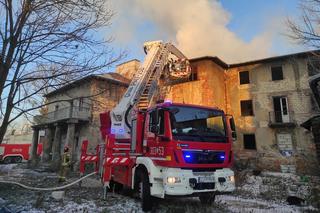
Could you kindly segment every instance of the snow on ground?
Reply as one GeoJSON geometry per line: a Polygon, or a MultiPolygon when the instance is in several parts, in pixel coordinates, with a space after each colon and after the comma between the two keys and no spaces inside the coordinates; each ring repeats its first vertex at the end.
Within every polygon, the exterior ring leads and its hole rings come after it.
{"type": "MultiPolygon", "coordinates": [[[[179,212],[183,213],[204,212],[238,212],[267,213],[271,212],[288,213],[311,212],[319,212],[320,210],[315,207],[316,205],[312,199],[315,186],[319,186],[320,181],[318,177],[302,177],[295,175],[278,173],[264,172],[257,176],[247,173],[238,176],[238,184],[237,189],[233,194],[216,196],[216,202],[210,206],[203,206],[197,198],[174,198],[165,200],[159,199],[155,199],[155,205],[154,212],[164,213],[165,212],[179,212]],[[308,201],[302,206],[291,206],[287,204],[286,199],[288,195],[296,195],[308,201]]],[[[129,212],[142,213],[141,205],[138,199],[123,195],[110,192],[106,200],[101,199],[103,191],[99,180],[95,178],[91,178],[82,182],[82,189],[77,184],[65,190],[66,196],[62,201],[56,201],[51,196],[51,192],[41,192],[29,191],[12,185],[4,184],[0,184],[0,212],[48,213],[60,212],[67,213],[84,213],[105,212],[124,213],[129,212]]],[[[50,187],[59,185],[56,174],[45,171],[27,169],[23,163],[19,165],[15,164],[6,165],[0,164],[0,180],[6,179],[14,180],[29,185],[41,187],[50,187]]],[[[77,175],[67,179],[71,182],[77,179],[77,175]]]]}
{"type": "Polygon", "coordinates": [[[308,211],[312,212],[312,211],[316,212],[319,210],[311,206],[302,206],[304,207],[292,206],[288,205],[285,203],[277,203],[273,201],[268,201],[257,199],[250,199],[232,196],[222,195],[221,196],[217,196],[216,202],[220,202],[220,203],[225,205],[230,212],[240,212],[261,213],[268,213],[272,212],[283,213],[293,213],[304,212],[308,211]]]}

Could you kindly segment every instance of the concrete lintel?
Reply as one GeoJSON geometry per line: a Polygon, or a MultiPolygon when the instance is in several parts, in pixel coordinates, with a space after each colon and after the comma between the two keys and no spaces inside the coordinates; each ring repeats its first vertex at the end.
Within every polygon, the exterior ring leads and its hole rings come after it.
{"type": "Polygon", "coordinates": [[[68,119],[66,123],[69,124],[74,124],[79,123],[79,120],[77,119],[72,118],[68,119]]]}

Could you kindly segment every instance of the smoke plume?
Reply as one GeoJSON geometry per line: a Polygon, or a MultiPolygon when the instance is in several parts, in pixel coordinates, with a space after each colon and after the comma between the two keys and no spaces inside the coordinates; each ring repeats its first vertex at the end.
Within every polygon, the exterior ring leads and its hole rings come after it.
{"type": "Polygon", "coordinates": [[[227,26],[230,21],[231,16],[221,5],[218,1],[212,0],[118,0],[113,3],[119,19],[116,23],[116,29],[120,33],[116,34],[116,39],[122,42],[130,42],[141,38],[150,39],[160,39],[173,42],[189,57],[197,57],[206,55],[217,56],[226,62],[231,63],[265,57],[269,55],[272,44],[272,34],[266,32],[256,36],[248,42],[246,42],[240,38],[233,32],[229,30],[227,26]],[[148,34],[142,34],[140,30],[144,30],[148,28],[148,34]]]}

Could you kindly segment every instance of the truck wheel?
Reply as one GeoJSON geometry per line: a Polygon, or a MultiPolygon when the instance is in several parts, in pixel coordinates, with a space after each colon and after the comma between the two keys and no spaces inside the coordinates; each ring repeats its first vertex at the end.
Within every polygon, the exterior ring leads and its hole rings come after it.
{"type": "Polygon", "coordinates": [[[11,161],[11,157],[7,157],[3,160],[4,164],[8,164],[11,163],[12,159],[11,161]]]}
{"type": "Polygon", "coordinates": [[[142,210],[145,211],[149,211],[152,209],[153,201],[152,203],[152,198],[150,192],[150,184],[148,175],[144,172],[141,172],[139,176],[139,191],[140,197],[142,201],[142,210]]]}
{"type": "Polygon", "coordinates": [[[215,194],[213,193],[205,193],[207,194],[203,194],[199,195],[200,202],[203,204],[208,205],[209,205],[213,203],[215,199],[215,194]]]}
{"type": "Polygon", "coordinates": [[[14,157],[12,161],[15,163],[21,163],[22,162],[22,158],[19,156],[15,157],[14,157]]]}

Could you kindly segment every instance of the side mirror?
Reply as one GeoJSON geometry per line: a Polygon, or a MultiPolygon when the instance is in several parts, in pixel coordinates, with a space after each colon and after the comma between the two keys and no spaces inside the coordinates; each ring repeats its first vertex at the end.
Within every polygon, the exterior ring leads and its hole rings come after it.
{"type": "Polygon", "coordinates": [[[237,139],[236,127],[235,124],[234,119],[232,116],[229,120],[230,128],[232,132],[231,135],[232,133],[232,137],[233,141],[236,141],[237,139]]]}
{"type": "Polygon", "coordinates": [[[232,116],[229,120],[231,130],[233,131],[237,131],[236,130],[234,119],[232,116]]]}
{"type": "Polygon", "coordinates": [[[232,133],[232,137],[233,141],[236,141],[237,139],[237,134],[234,130],[232,133]]]}

